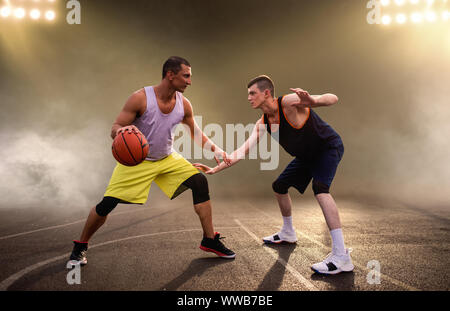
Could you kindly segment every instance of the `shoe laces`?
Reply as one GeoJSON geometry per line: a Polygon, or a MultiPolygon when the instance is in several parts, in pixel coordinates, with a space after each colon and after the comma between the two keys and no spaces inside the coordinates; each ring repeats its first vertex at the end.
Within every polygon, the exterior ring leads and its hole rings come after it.
{"type": "Polygon", "coordinates": [[[79,257],[83,257],[85,256],[87,251],[87,247],[83,245],[79,244],[76,244],[75,249],[74,248],[75,254],[79,257]]]}
{"type": "Polygon", "coordinates": [[[225,246],[220,240],[225,239],[225,237],[221,237],[220,234],[216,234],[215,238],[214,239],[217,243],[217,244],[221,251],[222,250],[228,250],[225,246]]]}
{"type": "Polygon", "coordinates": [[[347,253],[343,255],[339,255],[332,253],[334,252],[329,253],[327,256],[323,261],[325,263],[333,262],[334,263],[340,263],[338,262],[346,261],[347,257],[347,255],[353,250],[351,249],[347,249],[349,250],[345,252],[347,253]]]}
{"type": "Polygon", "coordinates": [[[336,255],[331,252],[330,252],[323,261],[325,263],[330,263],[328,262],[332,261],[333,257],[336,256],[336,255]]]}

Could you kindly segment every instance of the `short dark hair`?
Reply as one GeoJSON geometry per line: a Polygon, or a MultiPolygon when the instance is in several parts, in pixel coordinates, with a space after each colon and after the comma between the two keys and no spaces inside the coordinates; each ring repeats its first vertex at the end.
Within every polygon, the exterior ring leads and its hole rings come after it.
{"type": "Polygon", "coordinates": [[[191,67],[190,63],[185,59],[181,57],[175,56],[173,56],[168,59],[167,59],[163,65],[162,78],[164,79],[168,71],[172,71],[175,75],[176,74],[181,70],[181,65],[183,64],[187,66],[191,67]]]}
{"type": "Polygon", "coordinates": [[[269,77],[266,75],[261,75],[253,79],[248,83],[247,88],[249,88],[253,85],[256,84],[258,89],[261,91],[263,91],[267,89],[270,90],[271,96],[274,97],[274,86],[273,82],[270,77],[269,77]]]}

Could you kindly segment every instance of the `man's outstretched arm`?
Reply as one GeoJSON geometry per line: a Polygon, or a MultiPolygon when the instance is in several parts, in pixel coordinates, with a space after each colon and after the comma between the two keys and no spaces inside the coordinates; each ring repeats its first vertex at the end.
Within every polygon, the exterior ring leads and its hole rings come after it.
{"type": "Polygon", "coordinates": [[[193,165],[207,174],[214,174],[237,163],[241,160],[245,158],[245,157],[249,152],[259,141],[261,136],[265,133],[265,129],[262,117],[256,123],[249,138],[245,142],[243,145],[230,154],[229,158],[230,162],[228,164],[223,162],[213,168],[211,168],[203,164],[199,163],[194,163],[193,165]]]}
{"type": "Polygon", "coordinates": [[[183,102],[185,115],[182,121],[183,124],[186,125],[189,130],[191,137],[194,141],[196,143],[206,150],[210,150],[214,153],[214,157],[218,165],[221,157],[225,163],[229,163],[228,155],[219,147],[204,134],[195,121],[192,106],[190,102],[185,98],[183,98],[183,102]]]}
{"type": "Polygon", "coordinates": [[[284,96],[283,103],[289,105],[294,106],[298,108],[313,108],[333,105],[337,103],[339,99],[336,95],[329,93],[321,95],[311,95],[306,91],[300,88],[291,88],[290,90],[294,92],[294,93],[284,96]]]}

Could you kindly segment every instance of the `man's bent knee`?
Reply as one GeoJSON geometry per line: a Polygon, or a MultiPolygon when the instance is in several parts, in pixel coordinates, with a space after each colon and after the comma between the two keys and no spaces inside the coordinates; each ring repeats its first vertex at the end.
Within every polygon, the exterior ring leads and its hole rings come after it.
{"type": "Polygon", "coordinates": [[[208,182],[206,178],[203,174],[199,173],[192,176],[187,180],[183,183],[183,184],[192,190],[193,199],[193,203],[194,205],[198,204],[203,203],[210,200],[208,182]]]}
{"type": "Polygon", "coordinates": [[[329,186],[319,181],[313,180],[312,188],[313,188],[314,195],[317,195],[323,193],[329,193],[329,186]]]}
{"type": "Polygon", "coordinates": [[[113,197],[106,196],[103,199],[96,207],[96,212],[98,215],[103,217],[108,215],[117,205],[120,201],[121,200],[113,197]]]}
{"type": "Polygon", "coordinates": [[[272,187],[273,191],[278,194],[287,194],[288,192],[289,186],[285,183],[281,181],[277,180],[273,182],[272,187]]]}

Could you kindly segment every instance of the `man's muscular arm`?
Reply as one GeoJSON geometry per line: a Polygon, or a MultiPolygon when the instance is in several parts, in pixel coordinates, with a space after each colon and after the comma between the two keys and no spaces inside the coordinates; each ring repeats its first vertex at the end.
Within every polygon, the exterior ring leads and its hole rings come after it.
{"type": "Polygon", "coordinates": [[[220,163],[219,159],[223,158],[224,162],[228,164],[230,161],[227,154],[204,134],[195,121],[192,106],[187,98],[183,97],[183,102],[185,114],[184,118],[182,121],[183,124],[186,125],[190,132],[191,138],[199,145],[203,148],[210,150],[214,153],[214,157],[217,163],[220,163]]]}
{"type": "Polygon", "coordinates": [[[193,165],[207,174],[214,174],[221,171],[226,168],[230,167],[245,158],[245,157],[254,146],[258,144],[262,136],[266,131],[263,117],[261,117],[256,123],[249,138],[245,142],[243,145],[236,150],[229,156],[230,160],[228,164],[223,162],[213,168],[211,168],[203,164],[199,163],[194,163],[193,165]]]}
{"type": "Polygon", "coordinates": [[[299,108],[313,108],[327,106],[335,105],[338,101],[338,96],[329,93],[321,95],[311,95],[306,91],[302,89],[298,88],[291,88],[291,91],[294,91],[295,93],[284,96],[283,101],[285,104],[299,108]]]}
{"type": "Polygon", "coordinates": [[[145,104],[146,102],[144,93],[140,90],[135,92],[129,97],[121,111],[112,126],[111,131],[111,136],[113,140],[119,132],[127,130],[130,131],[135,130],[133,131],[140,132],[134,125],[131,125],[138,115],[142,115],[141,114],[145,108],[145,104]]]}

